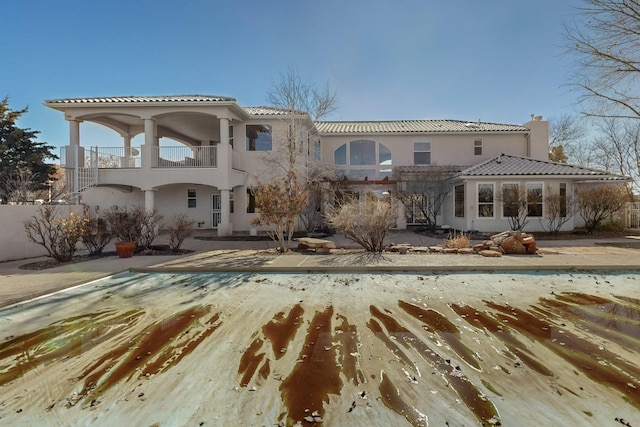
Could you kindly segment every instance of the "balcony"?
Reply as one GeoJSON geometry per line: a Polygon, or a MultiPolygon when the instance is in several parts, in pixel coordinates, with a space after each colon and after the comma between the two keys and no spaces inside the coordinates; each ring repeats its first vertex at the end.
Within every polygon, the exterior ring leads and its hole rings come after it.
{"type": "Polygon", "coordinates": [[[153,147],[154,152],[153,157],[152,168],[213,168],[217,167],[217,146],[211,146],[190,147],[184,146],[172,146],[170,147],[153,147]]]}

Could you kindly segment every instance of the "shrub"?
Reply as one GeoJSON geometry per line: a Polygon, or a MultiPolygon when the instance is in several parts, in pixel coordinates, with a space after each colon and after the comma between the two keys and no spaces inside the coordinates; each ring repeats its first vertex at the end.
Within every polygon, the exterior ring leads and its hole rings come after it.
{"type": "Polygon", "coordinates": [[[179,214],[174,216],[172,223],[167,229],[169,233],[170,240],[169,243],[170,249],[174,252],[179,252],[180,249],[184,241],[187,237],[193,236],[194,232],[194,227],[195,221],[191,219],[185,214],[179,214]]]}
{"type": "Polygon", "coordinates": [[[344,232],[346,236],[357,243],[369,252],[381,252],[384,248],[383,244],[386,234],[391,228],[395,226],[396,220],[393,208],[393,201],[389,198],[379,199],[372,193],[367,193],[363,201],[349,199],[337,207],[329,211],[327,218],[330,225],[344,232]]]}
{"type": "Polygon", "coordinates": [[[105,247],[113,238],[113,234],[106,220],[98,217],[92,218],[85,214],[85,226],[81,238],[82,242],[88,250],[90,255],[100,255],[105,247]]]}
{"type": "Polygon", "coordinates": [[[577,201],[580,214],[584,220],[586,230],[590,233],[594,230],[606,219],[610,219],[621,210],[628,198],[628,194],[622,186],[600,185],[602,186],[587,187],[577,191],[577,201]]]}
{"type": "Polygon", "coordinates": [[[136,241],[136,251],[149,250],[153,242],[158,235],[159,231],[158,224],[163,217],[156,209],[149,211],[139,206],[128,208],[120,208],[116,206],[107,211],[105,216],[111,231],[118,241],[125,242],[136,241]]]}
{"type": "Polygon", "coordinates": [[[70,261],[77,250],[76,245],[80,239],[84,231],[86,221],[85,217],[71,213],[67,216],[58,216],[55,206],[48,205],[40,209],[38,215],[32,217],[24,222],[25,231],[29,240],[42,246],[47,250],[49,256],[60,262],[70,261]]]}
{"type": "Polygon", "coordinates": [[[141,224],[139,237],[136,241],[137,249],[145,251],[149,251],[154,241],[157,237],[159,233],[159,223],[163,217],[156,209],[150,211],[142,208],[135,208],[140,211],[136,215],[141,224]]]}
{"type": "Polygon", "coordinates": [[[114,237],[120,242],[138,241],[141,234],[141,223],[139,216],[141,209],[136,207],[132,209],[127,207],[121,208],[114,206],[105,213],[105,218],[114,237]]]}

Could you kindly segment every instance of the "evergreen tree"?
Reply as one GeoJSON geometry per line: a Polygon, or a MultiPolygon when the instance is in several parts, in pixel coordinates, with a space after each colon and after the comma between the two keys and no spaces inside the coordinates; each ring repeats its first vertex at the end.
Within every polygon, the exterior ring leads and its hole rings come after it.
{"type": "Polygon", "coordinates": [[[21,115],[27,112],[27,108],[20,110],[10,110],[8,98],[4,97],[0,102],[0,203],[6,203],[14,181],[19,178],[20,172],[26,170],[32,173],[33,191],[45,188],[47,182],[55,172],[55,167],[51,164],[45,162],[46,159],[59,159],[52,151],[55,147],[36,141],[39,131],[34,131],[28,128],[20,128],[15,124],[21,115]]]}

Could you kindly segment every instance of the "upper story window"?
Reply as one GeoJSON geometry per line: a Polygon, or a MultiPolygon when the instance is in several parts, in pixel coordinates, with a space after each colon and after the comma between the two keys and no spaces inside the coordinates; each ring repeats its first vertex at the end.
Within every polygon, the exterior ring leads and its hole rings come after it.
{"type": "Polygon", "coordinates": [[[314,138],[313,141],[313,159],[317,161],[321,161],[321,143],[319,138],[314,138]]]}
{"type": "Polygon", "coordinates": [[[229,143],[232,148],[233,148],[234,144],[234,127],[231,125],[229,125],[229,132],[228,130],[229,136],[229,143]]]}
{"type": "Polygon", "coordinates": [[[482,155],[482,151],[483,146],[482,142],[482,138],[475,138],[474,141],[474,155],[482,155]]]}
{"type": "Polygon", "coordinates": [[[270,125],[246,125],[246,151],[272,151],[272,129],[270,125]]]}
{"type": "Polygon", "coordinates": [[[392,157],[391,150],[383,144],[370,140],[354,140],[337,148],[334,152],[334,164],[337,166],[343,166],[339,172],[346,176],[356,179],[365,179],[363,178],[376,179],[391,176],[392,168],[392,157]]]}
{"type": "Polygon", "coordinates": [[[431,165],[431,142],[427,141],[415,141],[414,144],[414,165],[431,165]]]}

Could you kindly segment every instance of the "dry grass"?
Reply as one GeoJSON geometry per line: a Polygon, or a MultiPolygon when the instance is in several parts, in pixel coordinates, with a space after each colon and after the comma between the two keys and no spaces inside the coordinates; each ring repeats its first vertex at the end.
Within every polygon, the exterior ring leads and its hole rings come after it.
{"type": "Polygon", "coordinates": [[[450,234],[447,239],[443,242],[443,248],[454,248],[456,249],[471,248],[471,242],[468,236],[463,233],[458,234],[450,234]]]}

